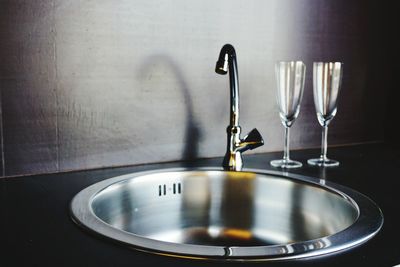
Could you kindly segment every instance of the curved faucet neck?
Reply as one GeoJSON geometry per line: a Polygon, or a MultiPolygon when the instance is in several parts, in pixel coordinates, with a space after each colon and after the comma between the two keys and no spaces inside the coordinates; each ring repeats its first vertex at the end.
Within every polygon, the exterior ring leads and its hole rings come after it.
{"type": "Polygon", "coordinates": [[[217,66],[216,71],[220,74],[225,74],[229,71],[230,91],[230,126],[239,126],[239,88],[238,73],[238,69],[235,48],[231,45],[226,43],[221,49],[218,61],[217,62],[217,66]]]}
{"type": "Polygon", "coordinates": [[[238,73],[236,55],[231,55],[233,56],[230,56],[231,61],[229,64],[229,77],[230,83],[231,105],[230,120],[231,126],[239,126],[239,92],[238,73]]]}

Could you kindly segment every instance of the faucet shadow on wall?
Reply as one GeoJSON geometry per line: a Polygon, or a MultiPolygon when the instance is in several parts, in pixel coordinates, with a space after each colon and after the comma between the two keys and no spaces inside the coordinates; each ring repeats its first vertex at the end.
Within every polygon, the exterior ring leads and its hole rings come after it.
{"type": "Polygon", "coordinates": [[[181,70],[172,58],[167,55],[163,54],[155,54],[146,58],[139,70],[139,78],[144,77],[146,73],[148,73],[155,64],[162,64],[166,66],[172,72],[178,83],[179,88],[184,100],[185,108],[186,119],[185,123],[184,146],[181,159],[183,162],[184,167],[190,167],[194,166],[194,163],[198,156],[199,144],[200,139],[202,134],[197,120],[194,115],[193,108],[193,104],[192,99],[190,93],[189,86],[181,70]]]}

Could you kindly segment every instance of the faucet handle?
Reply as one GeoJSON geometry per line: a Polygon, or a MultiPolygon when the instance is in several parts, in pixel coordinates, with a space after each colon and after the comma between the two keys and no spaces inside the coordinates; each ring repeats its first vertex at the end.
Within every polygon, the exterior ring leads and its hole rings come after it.
{"type": "Polygon", "coordinates": [[[263,145],[264,143],[264,141],[259,131],[255,128],[249,132],[241,141],[243,149],[242,152],[246,150],[251,150],[263,145]]]}

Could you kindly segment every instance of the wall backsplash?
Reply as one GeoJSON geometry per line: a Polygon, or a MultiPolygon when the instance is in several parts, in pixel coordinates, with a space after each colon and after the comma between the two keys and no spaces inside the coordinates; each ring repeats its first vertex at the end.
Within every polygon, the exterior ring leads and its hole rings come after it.
{"type": "Polygon", "coordinates": [[[33,1],[0,0],[0,38],[1,174],[6,176],[178,160],[192,158],[224,156],[226,141],[225,131],[229,116],[229,95],[228,78],[215,74],[214,68],[220,48],[226,43],[232,43],[237,50],[241,99],[241,124],[244,133],[257,126],[267,143],[252,153],[283,150],[283,130],[275,104],[274,62],[278,60],[303,60],[308,68],[305,91],[300,114],[291,131],[291,147],[295,149],[319,146],[321,130],[317,122],[312,95],[312,61],[344,61],[343,85],[337,116],[330,126],[329,145],[382,140],[385,94],[374,87],[379,81],[379,73],[374,73],[370,56],[375,47],[370,41],[372,37],[366,28],[372,23],[371,7],[362,1],[331,0],[217,1],[178,1],[48,0],[33,1]]]}

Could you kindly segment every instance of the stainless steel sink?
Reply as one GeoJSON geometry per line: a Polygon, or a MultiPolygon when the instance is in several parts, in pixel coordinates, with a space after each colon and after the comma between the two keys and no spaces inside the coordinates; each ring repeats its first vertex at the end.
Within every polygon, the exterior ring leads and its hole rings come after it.
{"type": "Polygon", "coordinates": [[[194,170],[178,169],[167,169],[149,172],[134,173],[108,179],[90,186],[76,195],[71,204],[72,214],[75,222],[99,234],[124,243],[140,250],[166,255],[202,259],[231,260],[277,260],[309,257],[335,252],[361,244],[375,235],[380,229],[383,223],[383,216],[377,205],[364,195],[345,187],[318,179],[269,171],[253,170],[238,172],[207,168],[194,170]]]}

